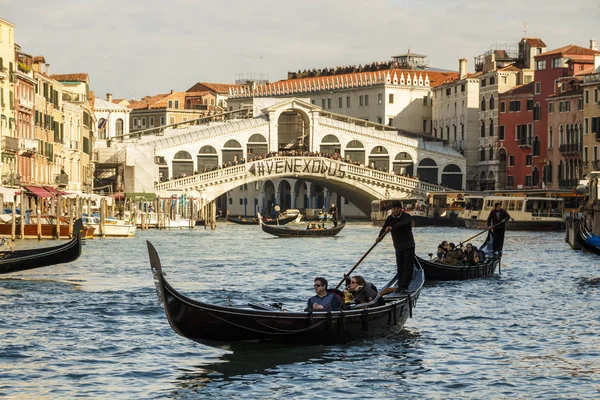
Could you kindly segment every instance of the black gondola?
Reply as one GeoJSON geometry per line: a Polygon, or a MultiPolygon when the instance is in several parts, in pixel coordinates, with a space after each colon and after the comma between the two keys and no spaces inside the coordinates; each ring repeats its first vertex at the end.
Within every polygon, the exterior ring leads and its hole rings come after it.
{"type": "MultiPolygon", "coordinates": [[[[180,335],[191,340],[211,346],[220,347],[237,343],[252,342],[298,344],[327,344],[342,343],[368,337],[387,335],[401,330],[416,304],[424,282],[424,274],[417,260],[408,294],[396,293],[391,289],[396,282],[395,277],[372,302],[357,305],[345,310],[325,312],[288,311],[270,306],[251,303],[247,305],[223,305],[211,304],[193,300],[177,292],[165,279],[158,254],[150,242],[147,242],[151,267],[154,277],[157,293],[172,329],[180,335]]],[[[302,308],[307,303],[302,302],[302,308]]]]}
{"type": "Polygon", "coordinates": [[[77,219],[73,226],[73,238],[66,243],[61,245],[49,247],[23,250],[5,251],[0,252],[0,274],[11,273],[31,269],[74,261],[81,255],[81,245],[83,226],[82,219],[77,219]]]}
{"type": "Polygon", "coordinates": [[[485,256],[485,261],[472,265],[452,265],[436,260],[426,260],[417,256],[424,270],[427,280],[438,280],[442,281],[475,279],[480,278],[486,278],[492,276],[497,268],[500,264],[501,258],[495,255],[493,251],[493,234],[490,231],[483,245],[478,249],[484,252],[485,256]]]}
{"type": "MultiPolygon", "coordinates": [[[[285,217],[281,216],[281,217],[275,219],[267,218],[263,218],[262,222],[267,225],[284,225],[294,221],[297,217],[297,215],[292,215],[285,217]]],[[[259,225],[260,214],[258,218],[248,219],[240,216],[236,217],[230,217],[228,214],[227,221],[230,222],[243,225],[259,225]]]]}
{"type": "Polygon", "coordinates": [[[269,234],[280,237],[312,237],[335,236],[344,228],[346,223],[344,218],[336,227],[311,229],[286,226],[281,226],[267,225],[260,220],[260,213],[259,216],[260,224],[263,231],[269,234]]]}
{"type": "Polygon", "coordinates": [[[583,249],[596,255],[600,255],[600,247],[592,243],[591,243],[590,239],[594,236],[586,229],[585,223],[581,222],[577,231],[577,240],[583,249]]]}

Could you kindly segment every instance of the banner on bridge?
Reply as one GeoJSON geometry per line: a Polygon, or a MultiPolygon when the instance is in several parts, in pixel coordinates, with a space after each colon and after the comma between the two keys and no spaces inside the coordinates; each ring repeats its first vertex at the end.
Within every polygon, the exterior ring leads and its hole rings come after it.
{"type": "Polygon", "coordinates": [[[344,178],[346,173],[346,165],[337,161],[320,158],[301,158],[271,159],[267,159],[255,161],[249,168],[248,172],[258,177],[267,177],[272,175],[291,174],[317,174],[330,176],[340,178],[344,178]]]}

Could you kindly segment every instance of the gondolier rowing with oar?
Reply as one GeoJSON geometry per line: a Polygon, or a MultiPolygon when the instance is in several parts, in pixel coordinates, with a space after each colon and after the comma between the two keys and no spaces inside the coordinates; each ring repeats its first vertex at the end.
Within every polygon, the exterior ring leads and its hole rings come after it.
{"type": "Polygon", "coordinates": [[[415,251],[415,244],[412,232],[412,220],[410,214],[403,211],[401,202],[396,200],[391,202],[392,211],[385,221],[375,243],[379,243],[388,232],[391,232],[394,246],[398,273],[397,277],[398,282],[397,292],[408,292],[409,285],[412,279],[415,251]]]}
{"type": "Polygon", "coordinates": [[[494,206],[494,208],[490,213],[487,219],[488,229],[493,231],[493,249],[496,254],[501,257],[502,253],[505,233],[505,228],[506,222],[510,220],[510,216],[507,211],[503,209],[501,203],[497,202],[494,206]]]}

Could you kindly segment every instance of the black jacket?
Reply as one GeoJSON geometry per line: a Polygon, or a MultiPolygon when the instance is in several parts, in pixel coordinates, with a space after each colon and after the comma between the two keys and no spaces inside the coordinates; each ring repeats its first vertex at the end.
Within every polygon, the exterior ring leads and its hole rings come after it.
{"type": "Polygon", "coordinates": [[[412,247],[415,247],[415,244],[412,232],[412,220],[410,214],[403,211],[397,218],[391,215],[387,217],[379,234],[380,237],[384,232],[386,227],[391,226],[392,228],[391,233],[394,246],[396,250],[406,250],[412,247]]]}
{"type": "Polygon", "coordinates": [[[495,209],[490,212],[487,221],[488,226],[492,226],[497,225],[494,229],[503,230],[505,229],[505,222],[500,224],[498,224],[502,221],[506,221],[510,219],[511,218],[509,214],[503,209],[501,209],[498,213],[495,209]]]}

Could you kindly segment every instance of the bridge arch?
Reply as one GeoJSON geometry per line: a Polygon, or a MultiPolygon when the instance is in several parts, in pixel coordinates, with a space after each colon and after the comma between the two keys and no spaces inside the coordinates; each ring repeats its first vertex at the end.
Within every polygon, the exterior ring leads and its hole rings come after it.
{"type": "Polygon", "coordinates": [[[369,157],[369,165],[374,168],[380,170],[385,171],[385,172],[389,171],[390,159],[388,151],[386,147],[381,145],[377,145],[372,148],[369,157]]]}
{"type": "Polygon", "coordinates": [[[240,161],[243,157],[243,150],[241,145],[238,140],[233,139],[229,139],[224,145],[222,149],[222,159],[223,164],[227,164],[231,162],[232,163],[240,161]]]}
{"type": "Polygon", "coordinates": [[[247,141],[246,150],[247,156],[246,158],[249,162],[257,158],[255,157],[268,153],[268,144],[266,139],[264,135],[256,133],[251,135],[247,141]]]}
{"type": "Polygon", "coordinates": [[[190,153],[184,150],[181,150],[176,153],[173,159],[172,164],[173,177],[190,176],[194,175],[194,166],[193,159],[190,153]]]}
{"type": "Polygon", "coordinates": [[[201,147],[197,155],[197,172],[202,173],[211,170],[219,165],[218,159],[218,155],[217,151],[214,147],[209,145],[204,145],[206,146],[201,147]]]}
{"type": "Polygon", "coordinates": [[[453,189],[460,190],[462,189],[462,172],[459,166],[455,164],[449,164],[444,167],[442,174],[442,185],[453,189]]]}
{"type": "Polygon", "coordinates": [[[417,171],[417,176],[418,174],[420,180],[426,182],[434,184],[438,184],[438,168],[437,164],[433,159],[429,158],[423,158],[419,163],[417,171]]]}
{"type": "Polygon", "coordinates": [[[321,140],[320,149],[320,153],[325,154],[341,154],[341,145],[340,141],[338,137],[332,134],[328,134],[321,140]]]}
{"type": "Polygon", "coordinates": [[[393,172],[398,175],[405,175],[414,176],[414,162],[412,156],[407,152],[399,152],[395,157],[393,163],[393,172]]]}
{"type": "Polygon", "coordinates": [[[357,140],[352,140],[347,143],[344,154],[345,158],[364,165],[366,160],[365,147],[361,141],[357,140]]]}

